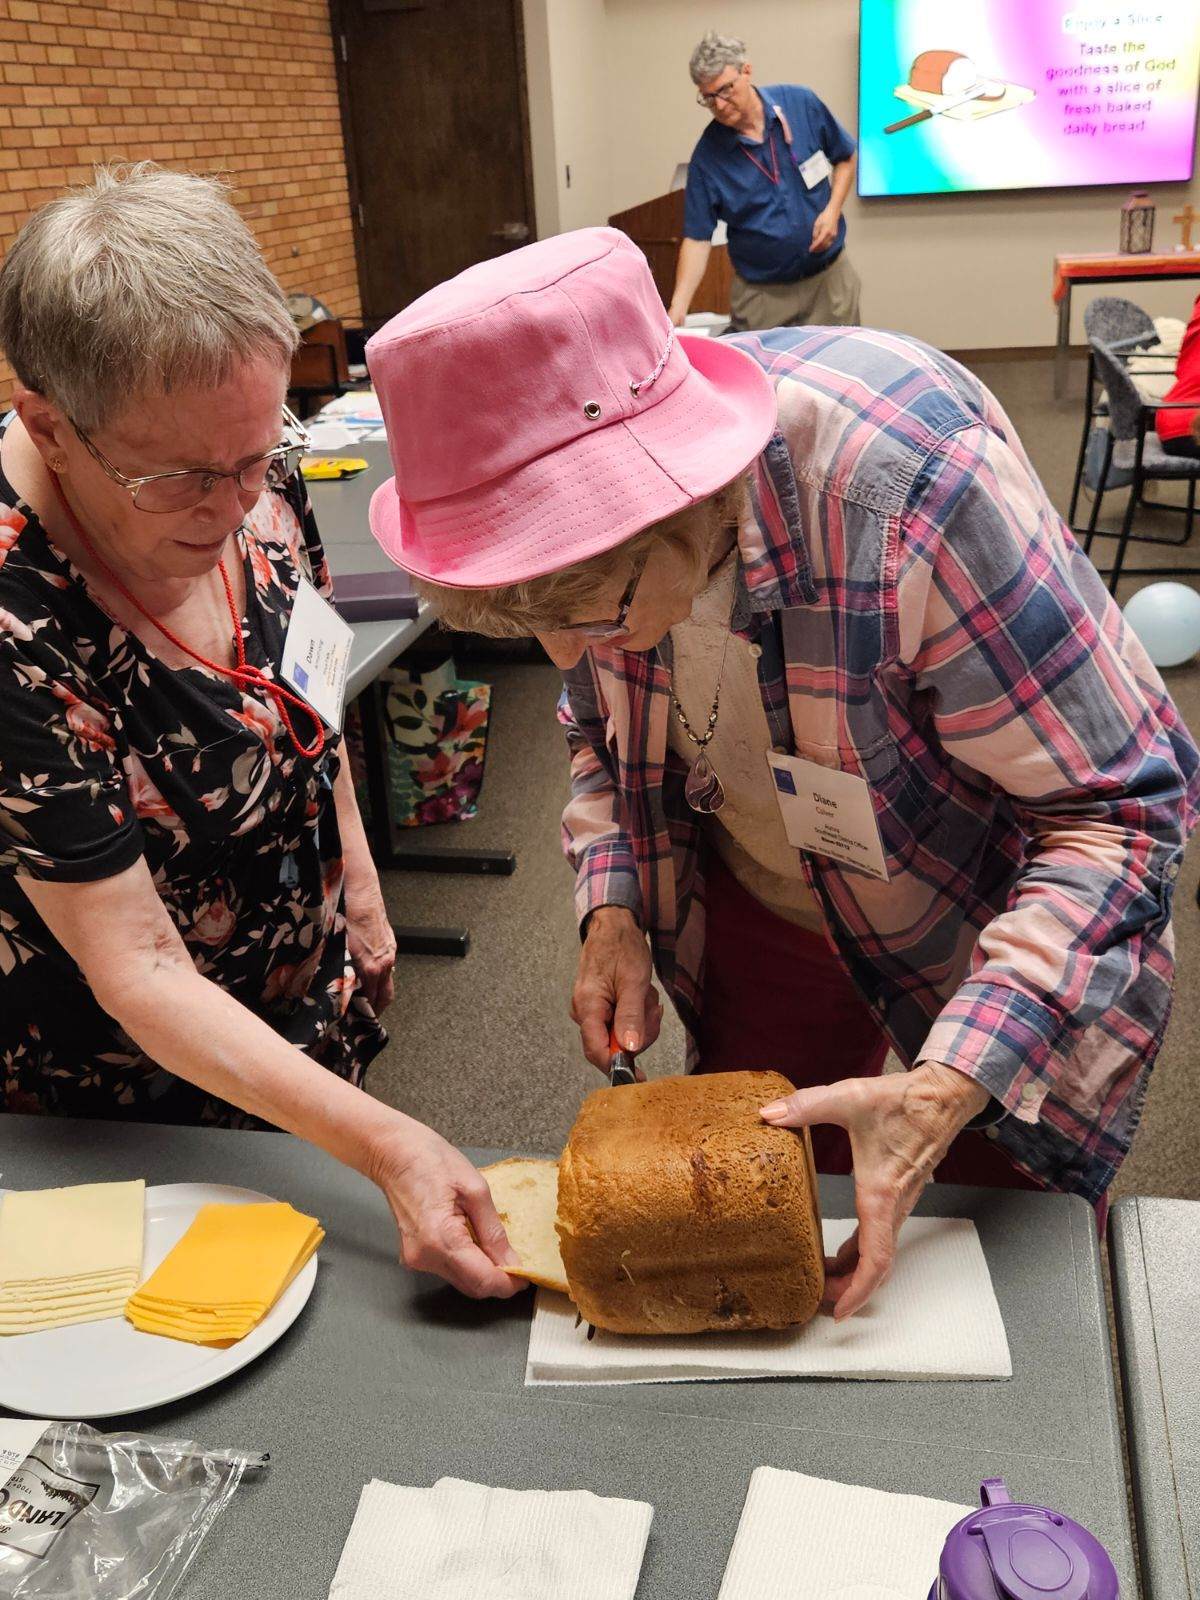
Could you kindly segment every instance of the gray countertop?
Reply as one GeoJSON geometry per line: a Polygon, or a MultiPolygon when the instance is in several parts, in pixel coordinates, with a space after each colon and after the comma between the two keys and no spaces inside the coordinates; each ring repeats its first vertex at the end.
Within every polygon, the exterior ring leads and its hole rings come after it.
{"type": "Polygon", "coordinates": [[[1110,1226],[1110,1249],[1131,1469],[1146,1600],[1200,1600],[1200,1279],[1200,1202],[1131,1196],[1114,1206],[1110,1226]]]}
{"type": "MultiPolygon", "coordinates": [[[[298,1322],[268,1354],[218,1387],[136,1419],[148,1430],[271,1452],[271,1471],[240,1491],[179,1590],[177,1600],[324,1600],[364,1482],[372,1477],[423,1485],[450,1474],[511,1487],[579,1488],[649,1500],[656,1512],[637,1600],[715,1600],[751,1473],[763,1463],[888,1490],[974,1503],[981,1478],[1003,1474],[1015,1496],[1053,1505],[1091,1526],[1115,1557],[1124,1593],[1133,1596],[1132,1559],[1098,1250],[1091,1211],[1078,1199],[1021,1192],[932,1188],[920,1205],[924,1213],[972,1216],[979,1229],[1009,1336],[1015,1375],[1009,1383],[767,1381],[525,1390],[523,1382],[531,1299],[476,1303],[396,1265],[394,1224],[380,1195],[357,1175],[287,1136],[4,1116],[0,1121],[0,1186],[29,1187],[144,1176],[149,1184],[201,1180],[253,1186],[317,1215],[328,1230],[314,1295],[298,1322]]],[[[852,1214],[851,1182],[826,1178],[821,1193],[828,1216],[852,1214]]]]}

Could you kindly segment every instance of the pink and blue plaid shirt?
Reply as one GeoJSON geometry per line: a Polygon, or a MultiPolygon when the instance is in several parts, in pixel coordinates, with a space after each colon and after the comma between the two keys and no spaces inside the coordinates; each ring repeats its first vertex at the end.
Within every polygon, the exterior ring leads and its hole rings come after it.
{"type": "MultiPolygon", "coordinates": [[[[996,399],[958,363],[910,339],[867,330],[787,329],[737,339],[777,388],[780,429],[754,467],[751,510],[741,527],[736,632],[760,645],[759,682],[775,747],[866,778],[891,878],[887,883],[813,853],[799,857],[835,950],[906,1064],[947,1062],[983,1084],[1007,1114],[994,1131],[1011,1160],[1047,1185],[1095,1199],[1106,1190],[1129,1148],[1169,1013],[1173,974],[1171,896],[1200,795],[1198,752],[1154,668],[1052,505],[996,399]]],[[[578,915],[613,902],[631,907],[648,933],[657,972],[694,1041],[704,993],[704,900],[700,820],[683,800],[683,767],[667,747],[670,639],[653,653],[597,646],[568,674],[560,710],[572,752],[572,796],[564,814],[564,846],[577,875],[578,915]]]]}

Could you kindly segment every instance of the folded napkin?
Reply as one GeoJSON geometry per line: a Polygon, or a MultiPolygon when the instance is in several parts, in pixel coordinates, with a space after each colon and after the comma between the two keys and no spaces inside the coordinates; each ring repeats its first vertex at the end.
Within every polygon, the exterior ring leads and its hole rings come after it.
{"type": "Polygon", "coordinates": [[[632,1600],[636,1588],[654,1509],[649,1504],[597,1496],[587,1491],[516,1491],[445,1478],[429,1489],[391,1485],[375,1479],[365,1487],[330,1590],[330,1600],[482,1600],[632,1600]]]}
{"type": "Polygon", "coordinates": [[[762,1466],[753,1474],[718,1600],[883,1600],[924,1600],[938,1574],[938,1563],[947,1532],[973,1508],[923,1497],[888,1493],[828,1481],[762,1466]]]}
{"type": "Polygon", "coordinates": [[[228,1346],[244,1336],[259,1323],[319,1246],[325,1235],[316,1219],[299,1213],[288,1204],[274,1202],[246,1204],[215,1204],[202,1207],[186,1233],[153,1274],[127,1302],[126,1317],[139,1330],[202,1344],[228,1346]]]}
{"type": "MultiPolygon", "coordinates": [[[[539,1289],[532,1323],[525,1381],[527,1385],[656,1382],[782,1376],[827,1376],[864,1379],[972,1379],[1012,1377],[1012,1366],[1004,1327],[975,1225],[967,1219],[918,1217],[903,1224],[894,1272],[861,1312],[839,1324],[824,1314],[796,1330],[697,1334],[683,1337],[621,1336],[587,1328],[566,1296],[539,1289]]],[[[854,1219],[826,1219],[823,1224],[825,1253],[832,1255],[854,1229],[854,1219]]]]}
{"type": "Polygon", "coordinates": [[[143,1246],[145,1183],[134,1181],[32,1191],[10,1191],[0,1203],[0,1336],[25,1333],[119,1316],[141,1273],[143,1246]]]}

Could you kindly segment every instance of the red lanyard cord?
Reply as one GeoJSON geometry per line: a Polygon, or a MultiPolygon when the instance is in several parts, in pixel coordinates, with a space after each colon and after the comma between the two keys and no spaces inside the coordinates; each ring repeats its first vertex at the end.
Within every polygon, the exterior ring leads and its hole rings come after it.
{"type": "Polygon", "coordinates": [[[322,721],[306,702],[263,673],[262,669],[247,665],[240,621],[231,581],[223,560],[218,563],[233,626],[233,633],[238,665],[232,669],[210,660],[194,650],[162,623],[140,602],[99,554],[68,501],[57,474],[51,473],[52,480],[61,505],[74,531],[93,560],[123,597],[160,633],[176,647],[208,670],[231,680],[242,690],[256,690],[273,702],[292,741],[299,753],[307,759],[317,759],[325,747],[325,730],[322,721]],[[315,726],[315,737],[310,745],[302,744],[289,715],[289,705],[303,712],[315,726]]]}
{"type": "Polygon", "coordinates": [[[774,131],[773,127],[768,130],[766,142],[770,151],[772,166],[771,170],[767,169],[750,151],[744,143],[739,146],[746,157],[773,185],[778,186],[779,182],[779,155],[774,143],[774,131]]]}

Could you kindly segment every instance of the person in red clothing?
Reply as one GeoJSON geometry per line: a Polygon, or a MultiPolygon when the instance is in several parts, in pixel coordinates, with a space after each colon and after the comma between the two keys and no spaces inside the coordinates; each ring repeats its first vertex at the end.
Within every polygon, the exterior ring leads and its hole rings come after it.
{"type": "Polygon", "coordinates": [[[1158,410],[1156,428],[1165,452],[1171,455],[1200,459],[1200,295],[1198,295],[1181,344],[1176,370],[1175,382],[1164,398],[1166,402],[1197,401],[1197,410],[1173,409],[1158,410]]]}

